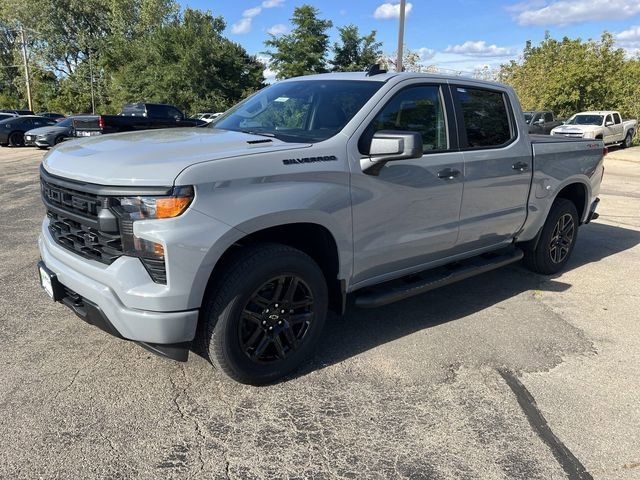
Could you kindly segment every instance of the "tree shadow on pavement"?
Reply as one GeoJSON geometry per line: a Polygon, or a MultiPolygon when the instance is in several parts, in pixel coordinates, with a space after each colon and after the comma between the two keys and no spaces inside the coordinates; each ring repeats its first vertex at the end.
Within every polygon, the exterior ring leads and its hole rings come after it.
{"type": "MultiPolygon", "coordinates": [[[[528,291],[564,292],[572,286],[556,279],[562,275],[546,276],[531,273],[519,264],[500,269],[396,303],[375,309],[358,309],[350,305],[343,317],[329,316],[322,340],[313,363],[301,371],[298,376],[337,363],[384,344],[425,329],[457,320],[479,312],[528,291]]],[[[597,223],[592,223],[581,228],[576,247],[565,271],[573,270],[631,248],[640,243],[640,231],[597,223]]]]}

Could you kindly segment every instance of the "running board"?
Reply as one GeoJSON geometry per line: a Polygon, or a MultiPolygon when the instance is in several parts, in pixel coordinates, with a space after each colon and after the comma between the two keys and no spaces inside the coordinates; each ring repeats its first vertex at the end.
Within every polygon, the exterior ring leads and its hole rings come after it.
{"type": "Polygon", "coordinates": [[[405,279],[396,280],[365,289],[362,294],[356,294],[355,306],[363,308],[373,308],[382,306],[433,290],[498,268],[521,260],[524,255],[523,251],[517,247],[486,254],[413,275],[410,282],[405,279]]]}

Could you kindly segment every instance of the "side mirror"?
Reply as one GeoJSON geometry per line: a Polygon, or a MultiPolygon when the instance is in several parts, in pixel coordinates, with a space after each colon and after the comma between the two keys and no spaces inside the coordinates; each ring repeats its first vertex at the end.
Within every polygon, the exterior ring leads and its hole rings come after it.
{"type": "Polygon", "coordinates": [[[372,139],[369,151],[369,156],[361,159],[361,167],[364,172],[371,175],[378,175],[380,170],[387,162],[392,161],[422,158],[423,154],[423,147],[422,138],[420,133],[405,131],[382,130],[375,133],[372,139]]]}
{"type": "Polygon", "coordinates": [[[539,125],[543,125],[545,124],[545,120],[544,119],[540,119],[535,122],[539,125]]]}
{"type": "Polygon", "coordinates": [[[612,121],[607,121],[605,124],[606,127],[609,127],[614,125],[614,122],[612,121]]]}

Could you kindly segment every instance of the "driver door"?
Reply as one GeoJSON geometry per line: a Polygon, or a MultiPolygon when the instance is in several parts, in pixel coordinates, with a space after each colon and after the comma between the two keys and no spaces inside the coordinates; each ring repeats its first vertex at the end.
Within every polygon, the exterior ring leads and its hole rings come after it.
{"type": "Polygon", "coordinates": [[[419,270],[429,263],[445,257],[456,244],[464,178],[463,156],[458,150],[448,85],[405,82],[388,94],[377,109],[370,114],[348,144],[352,177],[351,182],[354,254],[354,268],[353,283],[362,285],[395,277],[419,270]],[[366,158],[373,134],[381,130],[411,131],[420,133],[423,141],[423,154],[421,158],[387,162],[376,175],[364,171],[359,163],[362,158],[366,158]]]}

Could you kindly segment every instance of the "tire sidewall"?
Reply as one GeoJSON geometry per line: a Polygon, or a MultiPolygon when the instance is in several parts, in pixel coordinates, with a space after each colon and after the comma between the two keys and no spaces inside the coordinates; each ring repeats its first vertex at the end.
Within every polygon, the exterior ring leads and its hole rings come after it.
{"type": "Polygon", "coordinates": [[[631,147],[632,141],[632,133],[630,132],[628,132],[623,143],[624,148],[628,148],[631,147]]]}
{"type": "Polygon", "coordinates": [[[226,371],[230,368],[233,370],[233,377],[246,383],[269,383],[291,372],[312,354],[322,332],[327,310],[328,298],[326,283],[323,273],[312,260],[303,253],[292,251],[282,255],[277,255],[262,263],[243,278],[239,279],[228,290],[229,298],[223,300],[224,309],[220,312],[210,311],[207,319],[213,327],[209,345],[211,359],[226,371]],[[305,281],[314,297],[314,316],[308,331],[300,348],[288,356],[285,360],[270,364],[258,364],[249,359],[242,350],[238,332],[240,327],[241,313],[254,292],[274,276],[295,274],[305,281]],[[227,365],[219,365],[221,359],[227,365]]]}

